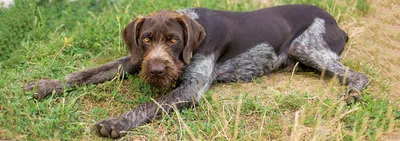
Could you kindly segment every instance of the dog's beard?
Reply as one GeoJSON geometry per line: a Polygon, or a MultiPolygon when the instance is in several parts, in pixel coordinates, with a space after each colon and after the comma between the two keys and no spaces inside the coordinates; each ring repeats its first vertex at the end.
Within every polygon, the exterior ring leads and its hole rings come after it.
{"type": "Polygon", "coordinates": [[[165,88],[171,87],[175,86],[176,82],[180,76],[181,74],[181,70],[180,68],[172,67],[175,65],[171,65],[167,67],[166,72],[162,75],[154,75],[149,72],[148,71],[147,67],[147,63],[144,63],[142,69],[139,74],[140,77],[147,83],[153,86],[165,88]]]}

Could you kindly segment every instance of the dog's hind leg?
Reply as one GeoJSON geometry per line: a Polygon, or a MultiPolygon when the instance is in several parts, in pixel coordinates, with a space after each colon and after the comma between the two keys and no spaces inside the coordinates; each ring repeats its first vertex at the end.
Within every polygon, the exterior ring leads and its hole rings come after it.
{"type": "MultiPolygon", "coordinates": [[[[325,33],[328,32],[337,32],[325,29],[332,29],[332,27],[325,28],[328,26],[337,26],[335,25],[326,25],[324,19],[316,18],[313,24],[298,37],[293,41],[289,49],[289,57],[305,65],[316,69],[321,72],[325,71],[327,74],[334,75],[336,74],[339,78],[340,82],[348,86],[348,89],[346,90],[346,94],[350,94],[355,101],[359,98],[360,91],[364,89],[368,85],[369,81],[368,77],[364,74],[356,72],[348,68],[339,62],[340,57],[337,52],[335,52],[330,47],[324,39],[324,35],[329,37],[336,33],[325,33]]],[[[342,42],[335,45],[342,45],[339,47],[343,47],[345,42],[345,38],[337,38],[340,39],[334,42],[342,42]]]]}
{"type": "Polygon", "coordinates": [[[65,77],[65,84],[59,80],[49,79],[42,79],[36,82],[31,82],[24,87],[25,92],[26,91],[36,90],[35,99],[42,99],[53,92],[57,94],[61,93],[65,87],[72,87],[76,85],[96,84],[111,80],[116,77],[123,76],[125,72],[131,74],[138,71],[138,65],[134,65],[130,63],[130,56],[127,56],[108,63],[99,67],[89,69],[76,72],[70,74],[65,77]]]}

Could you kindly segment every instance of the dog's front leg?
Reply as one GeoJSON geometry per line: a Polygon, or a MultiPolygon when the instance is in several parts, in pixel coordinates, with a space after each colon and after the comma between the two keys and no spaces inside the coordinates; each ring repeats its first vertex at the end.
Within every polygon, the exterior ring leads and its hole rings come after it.
{"type": "Polygon", "coordinates": [[[95,129],[99,135],[106,137],[117,138],[122,136],[125,133],[123,132],[142,125],[148,122],[154,118],[161,116],[163,111],[170,113],[173,109],[171,108],[175,107],[178,109],[192,105],[198,103],[201,98],[203,93],[207,90],[214,80],[214,76],[213,72],[215,63],[214,55],[205,56],[201,55],[196,55],[192,58],[192,62],[188,66],[185,72],[182,77],[182,83],[174,90],[167,95],[161,97],[157,99],[153,102],[146,103],[134,108],[130,111],[117,117],[104,120],[99,122],[95,125],[95,129]]]}
{"type": "Polygon", "coordinates": [[[131,57],[127,56],[108,63],[99,67],[93,68],[86,70],[75,72],[66,76],[65,79],[65,84],[59,80],[49,79],[42,79],[36,82],[32,82],[26,85],[23,90],[27,91],[36,90],[35,98],[42,99],[53,92],[57,94],[61,93],[65,87],[71,87],[76,85],[95,84],[104,82],[112,79],[118,76],[122,76],[123,73],[128,73],[132,74],[137,72],[139,68],[137,64],[130,64],[130,58],[131,57]]]}

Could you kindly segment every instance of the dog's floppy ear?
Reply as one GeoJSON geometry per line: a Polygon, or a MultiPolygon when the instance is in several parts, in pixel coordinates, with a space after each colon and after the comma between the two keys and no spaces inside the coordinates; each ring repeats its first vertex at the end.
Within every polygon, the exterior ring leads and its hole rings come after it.
{"type": "Polygon", "coordinates": [[[178,20],[182,25],[184,28],[186,43],[185,42],[185,47],[183,50],[183,54],[182,52],[184,62],[187,64],[189,64],[192,56],[192,53],[198,46],[202,41],[205,38],[206,34],[204,28],[196,21],[190,18],[183,14],[181,14],[178,18],[178,20]]]}
{"type": "Polygon", "coordinates": [[[138,18],[131,22],[124,28],[122,32],[122,36],[126,45],[128,50],[130,51],[131,57],[131,63],[135,64],[139,62],[141,60],[143,53],[142,55],[142,50],[139,46],[137,41],[139,37],[138,38],[139,31],[145,19],[144,17],[139,16],[138,18]]]}

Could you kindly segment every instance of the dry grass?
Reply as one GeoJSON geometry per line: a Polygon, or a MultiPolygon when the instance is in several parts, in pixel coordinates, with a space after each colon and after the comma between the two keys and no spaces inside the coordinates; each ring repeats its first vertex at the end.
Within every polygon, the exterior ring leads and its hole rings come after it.
{"type": "Polygon", "coordinates": [[[377,93],[376,96],[381,96],[389,98],[394,104],[399,105],[399,101],[400,91],[397,89],[400,85],[400,45],[400,2],[396,1],[374,1],[372,5],[375,11],[365,17],[355,19],[356,23],[347,27],[347,30],[351,32],[350,37],[352,40],[352,46],[344,56],[350,60],[360,60],[361,65],[368,65],[373,64],[381,76],[381,80],[374,80],[378,83],[386,83],[383,81],[390,81],[392,90],[387,94],[382,95],[377,93]]]}

